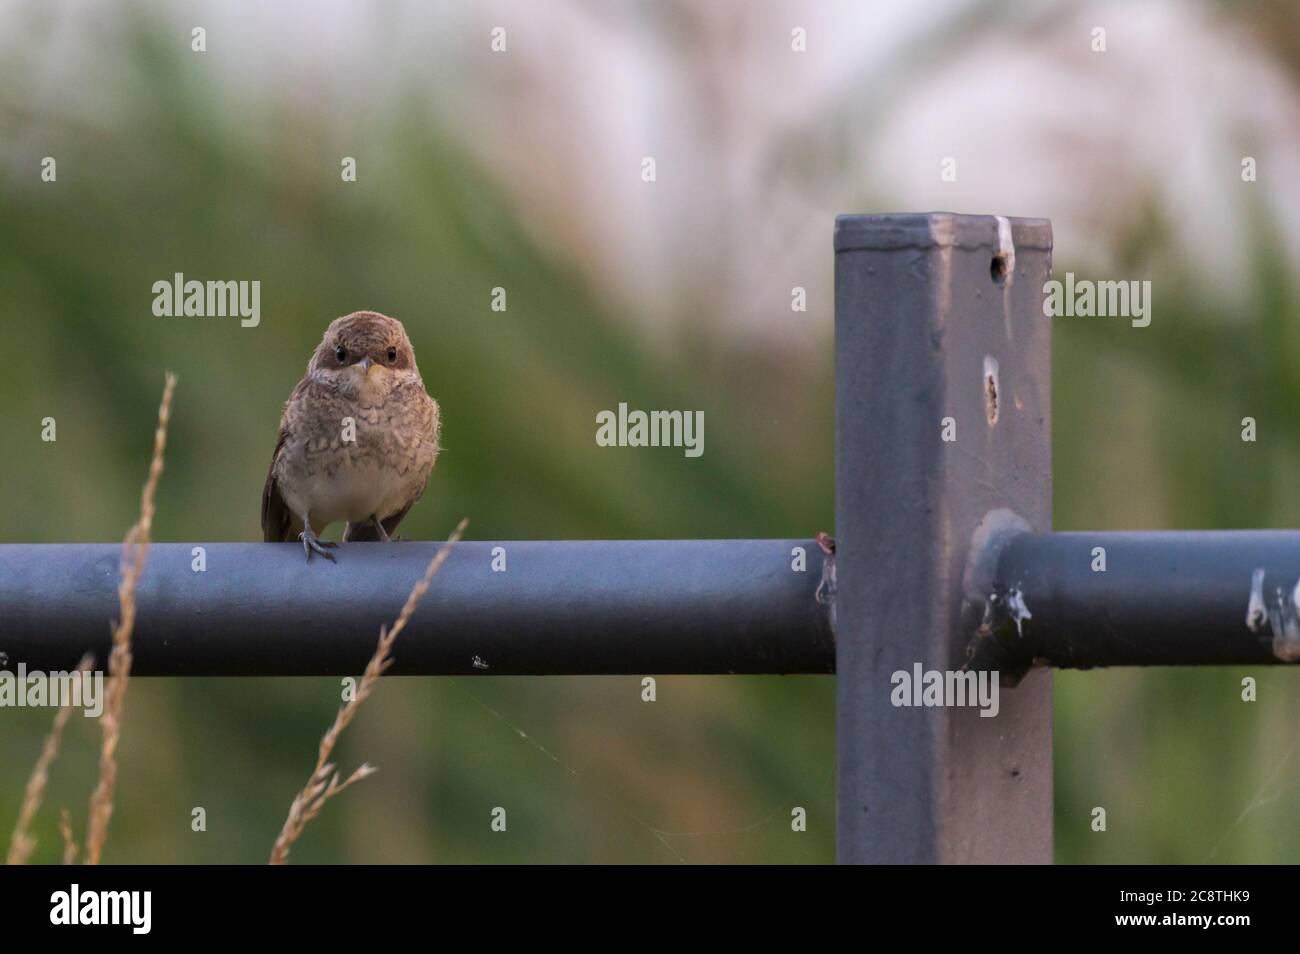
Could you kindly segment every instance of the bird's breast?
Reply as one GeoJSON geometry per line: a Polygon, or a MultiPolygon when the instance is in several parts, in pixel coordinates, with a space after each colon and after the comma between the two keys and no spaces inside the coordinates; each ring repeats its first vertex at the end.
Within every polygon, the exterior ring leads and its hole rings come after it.
{"type": "Polygon", "coordinates": [[[428,411],[423,407],[351,407],[313,408],[314,414],[301,416],[277,463],[277,477],[286,500],[295,513],[309,512],[312,524],[317,528],[336,521],[361,522],[374,515],[382,519],[406,507],[421,494],[438,452],[436,404],[428,411]]]}
{"type": "Polygon", "coordinates": [[[307,476],[304,488],[312,523],[328,524],[337,521],[363,522],[372,515],[383,518],[400,510],[418,495],[423,486],[423,478],[417,479],[409,472],[405,474],[386,462],[357,458],[344,458],[331,470],[322,469],[307,476]]]}

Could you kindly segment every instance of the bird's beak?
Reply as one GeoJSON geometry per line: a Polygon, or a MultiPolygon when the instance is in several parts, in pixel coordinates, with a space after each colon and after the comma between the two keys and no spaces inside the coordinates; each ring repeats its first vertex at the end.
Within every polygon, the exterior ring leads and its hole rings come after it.
{"type": "Polygon", "coordinates": [[[373,362],[371,358],[367,356],[362,358],[358,363],[364,374],[368,376],[369,371],[373,365],[373,362]]]}

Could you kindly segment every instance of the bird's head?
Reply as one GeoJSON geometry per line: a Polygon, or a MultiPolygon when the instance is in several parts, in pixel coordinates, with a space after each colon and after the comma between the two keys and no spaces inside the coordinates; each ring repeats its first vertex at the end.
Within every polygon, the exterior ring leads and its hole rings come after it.
{"type": "Polygon", "coordinates": [[[310,376],[368,404],[380,403],[395,387],[411,381],[421,382],[412,346],[401,321],[376,312],[358,311],[334,320],[329,326],[309,365],[308,372],[310,376]]]}

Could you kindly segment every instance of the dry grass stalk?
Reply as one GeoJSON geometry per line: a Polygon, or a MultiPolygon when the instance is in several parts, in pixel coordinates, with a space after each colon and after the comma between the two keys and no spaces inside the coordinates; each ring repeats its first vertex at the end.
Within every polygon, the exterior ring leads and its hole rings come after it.
{"type": "Polygon", "coordinates": [[[74,838],[70,813],[66,807],[60,810],[60,831],[64,843],[63,864],[70,865],[75,863],[78,852],[78,847],[74,838]]]}
{"type": "MultiPolygon", "coordinates": [[[[7,865],[21,865],[27,862],[36,846],[36,838],[30,834],[30,827],[42,803],[50,769],[58,754],[62,735],[73,710],[71,705],[66,702],[56,714],[51,728],[25,789],[18,820],[12,836],[6,861],[7,865]]],[[[76,672],[80,673],[89,670],[93,658],[88,654],[79,663],[76,672]]]]}
{"type": "Polygon", "coordinates": [[[340,735],[353,719],[359,707],[375,688],[380,677],[393,663],[391,650],[399,633],[403,630],[429,586],[432,579],[444,563],[451,549],[460,539],[468,523],[467,517],[458,526],[430,562],[421,580],[416,583],[391,629],[386,626],[381,627],[377,649],[367,664],[354,695],[338,712],[332,725],[321,739],[316,765],[305,787],[295,796],[283,827],[275,842],[269,864],[283,864],[287,862],[291,846],[300,836],[308,823],[318,815],[326,802],[354,783],[374,773],[376,769],[364,763],[342,782],[330,758],[340,735]]]}
{"type": "Polygon", "coordinates": [[[160,407],[149,473],[142,491],[139,521],[129,530],[124,542],[119,588],[120,618],[113,628],[104,709],[101,717],[102,741],[97,785],[91,795],[86,834],[86,864],[98,864],[112,814],[117,772],[116,750],[120,737],[124,701],[132,664],[131,639],[136,615],[135,594],[149,548],[157,484],[163,469],[167,430],[176,377],[168,371],[160,407]]]}

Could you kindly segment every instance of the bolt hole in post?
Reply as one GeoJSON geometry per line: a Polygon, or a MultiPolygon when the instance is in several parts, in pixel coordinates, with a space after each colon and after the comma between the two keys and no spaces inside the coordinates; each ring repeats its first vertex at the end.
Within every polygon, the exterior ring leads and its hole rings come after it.
{"type": "Polygon", "coordinates": [[[1005,284],[1009,269],[1008,261],[1006,256],[1002,254],[997,254],[991,259],[990,270],[991,277],[995,284],[1000,286],[1005,284]]]}
{"type": "Polygon", "coordinates": [[[999,411],[999,390],[998,363],[997,359],[990,355],[986,355],[983,364],[983,390],[987,421],[990,426],[995,425],[998,419],[999,411]]]}

